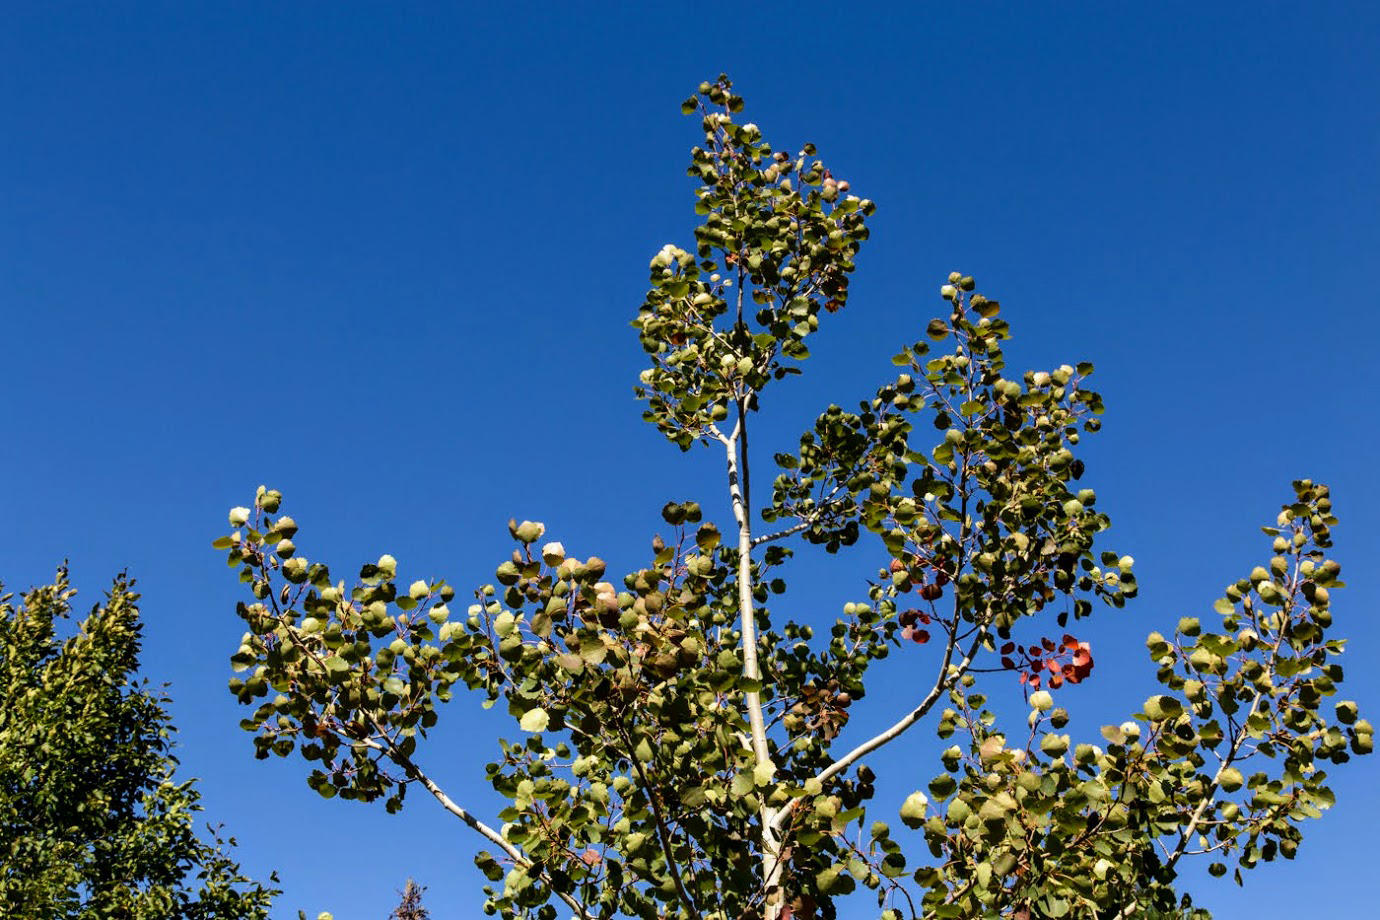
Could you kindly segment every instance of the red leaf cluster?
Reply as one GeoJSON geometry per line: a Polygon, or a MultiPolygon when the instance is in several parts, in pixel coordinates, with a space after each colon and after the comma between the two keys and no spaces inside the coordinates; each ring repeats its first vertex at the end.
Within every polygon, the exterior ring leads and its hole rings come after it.
{"type": "Polygon", "coordinates": [[[899,614],[898,621],[902,627],[901,634],[902,638],[921,644],[927,643],[931,637],[928,630],[919,627],[923,625],[929,625],[932,620],[930,615],[918,610],[908,610],[899,614]]]}
{"type": "Polygon", "coordinates": [[[1021,671],[1020,682],[1038,690],[1046,681],[1050,689],[1057,689],[1066,683],[1077,684],[1087,678],[1094,665],[1089,643],[1066,634],[1059,641],[1046,637],[1037,645],[1023,647],[1009,641],[1000,648],[1002,666],[1007,669],[1021,671]]]}

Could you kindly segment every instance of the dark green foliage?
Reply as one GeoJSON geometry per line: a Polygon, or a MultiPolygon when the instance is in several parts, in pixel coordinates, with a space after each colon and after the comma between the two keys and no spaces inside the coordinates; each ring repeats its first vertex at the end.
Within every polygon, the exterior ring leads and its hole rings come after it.
{"type": "Polygon", "coordinates": [[[166,700],[137,680],[140,627],[136,596],[126,578],[116,579],[106,603],[96,606],[74,636],[64,639],[59,634],[73,595],[64,569],[53,584],[29,591],[16,606],[11,595],[0,599],[0,914],[7,917],[226,920],[267,917],[274,890],[246,879],[227,851],[234,841],[198,838],[194,824],[201,805],[192,781],[177,782],[166,700]]]}

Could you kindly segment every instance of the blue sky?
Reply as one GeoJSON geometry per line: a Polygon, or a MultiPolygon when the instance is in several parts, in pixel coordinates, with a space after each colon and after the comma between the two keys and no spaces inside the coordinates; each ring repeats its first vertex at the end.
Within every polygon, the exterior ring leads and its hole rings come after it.
{"type": "MultiPolygon", "coordinates": [[[[1347,695],[1378,711],[1380,495],[1371,466],[1380,441],[1373,317],[1380,300],[1380,15],[1371,3],[722,5],[607,4],[3,4],[0,35],[0,308],[5,334],[0,575],[12,590],[45,580],[65,557],[90,603],[117,570],[130,569],[144,588],[146,674],[172,684],[185,775],[200,777],[210,815],[239,838],[247,868],[283,874],[282,916],[330,908],[339,920],[385,917],[408,875],[417,876],[438,919],[477,913],[474,835],[417,796],[400,817],[314,796],[297,761],[256,762],[225,683],[239,632],[236,583],[208,543],[261,481],[285,491],[303,552],[345,570],[390,551],[405,578],[443,576],[461,587],[483,583],[508,550],[508,517],[541,519],[571,550],[637,566],[667,498],[698,497],[711,517],[728,519],[717,451],[684,457],[642,422],[630,391],[642,362],[630,321],[645,289],[647,259],[667,241],[688,242],[694,218],[685,164],[698,127],[677,105],[702,80],[729,71],[768,140],[785,149],[813,140],[835,172],[879,205],[846,309],[816,339],[807,373],[768,404],[758,450],[786,443],[828,402],[853,403],[891,371],[888,359],[940,306],[935,290],[952,268],[972,273],[1013,322],[1012,363],[1035,368],[1091,359],[1109,408],[1104,432],[1087,443],[1088,478],[1115,524],[1107,545],[1137,557],[1143,596],[1091,628],[1099,670],[1064,696],[1085,735],[1136,710],[1154,685],[1142,638],[1199,611],[1270,552],[1260,532],[1299,475],[1331,483],[1340,520],[1337,554],[1352,586],[1337,599],[1337,634],[1351,636],[1347,695]]],[[[1380,818],[1376,765],[1366,760],[1336,771],[1337,809],[1308,828],[1298,861],[1252,872],[1244,890],[1192,873],[1187,885],[1219,918],[1290,917],[1327,901],[1330,916],[1366,916],[1372,908],[1370,839],[1380,818]]],[[[482,773],[503,719],[454,703],[425,758],[453,795],[495,813],[482,773]]],[[[802,554],[788,613],[827,622],[877,563],[866,551],[835,560],[802,554]]],[[[924,727],[874,763],[896,803],[939,768],[911,766],[934,746],[924,727]]],[[[916,686],[895,659],[869,702],[885,720],[916,686]]]]}

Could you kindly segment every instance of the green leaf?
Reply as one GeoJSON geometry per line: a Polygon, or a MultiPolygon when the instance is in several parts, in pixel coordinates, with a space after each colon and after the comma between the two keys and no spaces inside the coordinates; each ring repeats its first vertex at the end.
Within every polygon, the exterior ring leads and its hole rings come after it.
{"type": "Polygon", "coordinates": [[[957,782],[953,776],[946,774],[940,774],[930,781],[929,786],[929,790],[937,799],[945,799],[957,789],[957,782]]]}
{"type": "Polygon", "coordinates": [[[708,553],[714,550],[719,544],[721,536],[717,527],[711,523],[706,523],[699,528],[696,535],[696,544],[701,552],[708,553]]]}
{"type": "Polygon", "coordinates": [[[1221,770],[1219,777],[1219,782],[1220,786],[1224,791],[1233,792],[1241,788],[1244,782],[1241,771],[1233,767],[1228,767],[1221,770]]]}
{"type": "Polygon", "coordinates": [[[688,808],[697,809],[701,808],[708,802],[708,796],[703,786],[693,786],[682,791],[679,796],[681,803],[688,808]]]}
{"type": "Polygon", "coordinates": [[[1156,695],[1147,699],[1144,705],[1144,713],[1151,721],[1161,721],[1176,717],[1182,710],[1182,705],[1176,698],[1165,695],[1156,695]]]}
{"type": "Polygon", "coordinates": [[[856,887],[853,878],[843,872],[841,866],[831,866],[816,874],[815,880],[820,892],[827,895],[842,895],[851,892],[856,887]]]}
{"type": "Polygon", "coordinates": [[[906,826],[913,829],[920,827],[926,817],[929,800],[923,793],[916,791],[907,797],[900,810],[900,817],[906,826]]]}
{"type": "Polygon", "coordinates": [[[526,711],[521,718],[519,723],[522,730],[532,733],[539,733],[545,731],[550,721],[550,714],[543,709],[537,708],[526,711]]]}
{"type": "Polygon", "coordinates": [[[1054,733],[1048,733],[1043,736],[1040,745],[1041,751],[1051,757],[1060,757],[1067,751],[1070,745],[1070,739],[1068,735],[1061,735],[1054,733]]]}

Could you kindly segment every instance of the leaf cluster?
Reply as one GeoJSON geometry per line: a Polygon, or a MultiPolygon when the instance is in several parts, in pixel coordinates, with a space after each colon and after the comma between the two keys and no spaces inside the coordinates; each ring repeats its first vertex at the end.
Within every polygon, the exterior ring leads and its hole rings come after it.
{"type": "Polygon", "coordinates": [[[848,194],[849,183],[836,179],[807,143],[795,158],[765,142],[757,125],[735,121],[744,104],[723,75],[683,104],[685,114],[700,114],[705,142],[694,148],[688,174],[699,181],[695,210],[704,220],[696,229],[693,252],[668,243],[650,262],[650,290],[633,324],[653,365],[642,374],[638,395],[650,403],[644,417],[684,450],[710,434],[715,425],[727,419],[734,404],[743,408],[768,381],[800,372],[795,364],[810,356],[805,341],[818,327],[820,312],[836,312],[845,305],[855,255],[869,234],[865,220],[875,209],[873,202],[848,194]]]}

